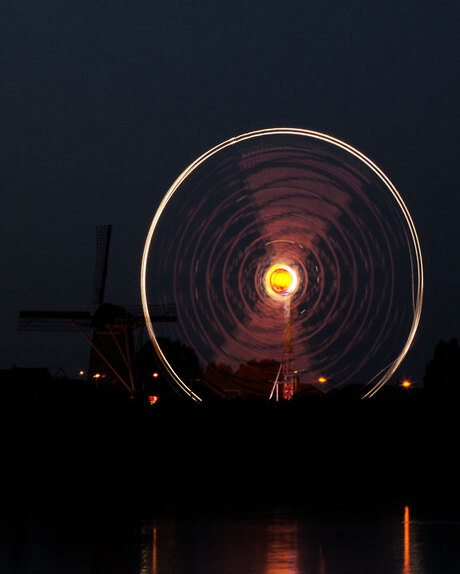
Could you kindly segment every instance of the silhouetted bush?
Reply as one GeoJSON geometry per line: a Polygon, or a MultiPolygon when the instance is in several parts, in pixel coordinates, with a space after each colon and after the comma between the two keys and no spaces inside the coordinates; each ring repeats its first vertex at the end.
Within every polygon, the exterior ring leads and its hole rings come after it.
{"type": "Polygon", "coordinates": [[[431,393],[442,394],[446,394],[446,398],[450,396],[454,393],[456,394],[460,393],[460,348],[456,339],[454,338],[448,342],[441,340],[436,347],[434,353],[433,357],[426,367],[426,374],[424,378],[425,389],[431,393]]]}

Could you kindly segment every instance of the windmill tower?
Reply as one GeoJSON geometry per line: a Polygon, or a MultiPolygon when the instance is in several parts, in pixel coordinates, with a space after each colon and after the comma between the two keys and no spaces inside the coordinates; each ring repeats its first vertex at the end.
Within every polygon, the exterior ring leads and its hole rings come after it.
{"type": "MultiPolygon", "coordinates": [[[[19,313],[19,330],[57,332],[78,331],[91,347],[87,376],[88,380],[99,382],[104,380],[120,384],[130,393],[134,393],[136,389],[134,369],[134,359],[142,344],[145,322],[141,306],[114,305],[105,301],[105,293],[112,229],[111,225],[96,227],[96,263],[90,311],[56,311],[24,310],[19,313]]],[[[155,306],[151,311],[151,322],[173,322],[177,319],[175,305],[155,306]]]]}

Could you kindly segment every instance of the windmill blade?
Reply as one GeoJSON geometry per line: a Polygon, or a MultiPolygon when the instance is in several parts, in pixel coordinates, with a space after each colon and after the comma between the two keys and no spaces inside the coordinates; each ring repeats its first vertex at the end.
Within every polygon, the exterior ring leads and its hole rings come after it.
{"type": "Polygon", "coordinates": [[[89,312],[83,311],[44,311],[26,310],[19,313],[18,326],[18,330],[25,331],[53,331],[58,332],[69,331],[73,331],[76,325],[83,329],[90,328],[92,318],[89,312]]]}
{"type": "MultiPolygon", "coordinates": [[[[100,334],[111,334],[132,331],[139,328],[143,328],[145,324],[145,320],[142,307],[138,305],[126,305],[122,306],[105,303],[100,306],[93,316],[91,326],[100,334]]],[[[166,305],[155,305],[150,307],[150,319],[152,323],[171,323],[177,321],[177,315],[176,306],[171,303],[166,305]]]]}
{"type": "MultiPolygon", "coordinates": [[[[150,319],[152,323],[171,323],[177,321],[177,309],[175,304],[158,304],[156,305],[150,305],[149,308],[150,319]]],[[[124,308],[130,316],[137,318],[144,318],[142,306],[138,305],[124,305],[124,308]]]]}
{"type": "Polygon", "coordinates": [[[108,263],[112,226],[110,225],[96,226],[96,254],[95,271],[91,303],[94,305],[101,305],[104,301],[108,263]]]}

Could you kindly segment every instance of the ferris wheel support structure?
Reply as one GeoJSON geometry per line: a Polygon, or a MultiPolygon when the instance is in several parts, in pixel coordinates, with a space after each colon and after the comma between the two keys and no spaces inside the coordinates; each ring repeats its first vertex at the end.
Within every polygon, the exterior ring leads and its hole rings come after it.
{"type": "Polygon", "coordinates": [[[292,294],[289,294],[284,300],[283,310],[284,326],[284,345],[282,361],[269,397],[270,401],[275,395],[275,401],[279,402],[279,386],[281,386],[281,395],[284,400],[291,400],[297,392],[298,388],[298,375],[294,368],[293,333],[292,300],[292,294]]]}

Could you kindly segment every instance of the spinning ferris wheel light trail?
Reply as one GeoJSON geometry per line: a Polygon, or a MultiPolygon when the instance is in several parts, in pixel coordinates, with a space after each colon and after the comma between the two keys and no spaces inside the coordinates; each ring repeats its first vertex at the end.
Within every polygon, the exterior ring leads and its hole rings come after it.
{"type": "Polygon", "coordinates": [[[195,401],[201,401],[202,392],[162,343],[162,339],[176,340],[196,355],[206,388],[223,396],[269,396],[275,375],[267,378],[247,375],[272,360],[280,366],[278,381],[286,398],[310,385],[326,391],[346,385],[360,385],[364,396],[373,396],[393,375],[412,345],[421,317],[424,283],[422,254],[414,222],[399,192],[379,167],[357,149],[327,134],[295,128],[274,128],[245,133],[225,141],[200,156],[183,171],[167,191],[156,212],[147,235],[141,266],[141,293],[144,316],[153,346],[177,387],[195,401]],[[176,306],[178,317],[176,324],[153,326],[150,316],[149,300],[176,306]]]}

